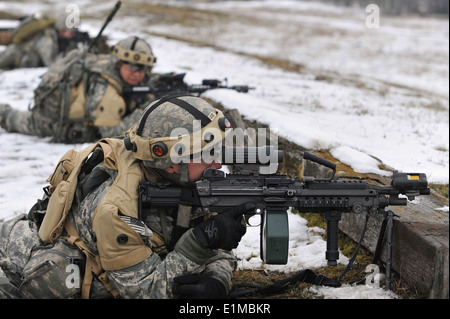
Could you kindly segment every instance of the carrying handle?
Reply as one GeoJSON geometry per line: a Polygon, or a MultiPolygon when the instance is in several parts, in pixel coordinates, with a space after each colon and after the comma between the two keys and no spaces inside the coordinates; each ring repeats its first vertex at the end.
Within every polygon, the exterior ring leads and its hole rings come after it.
{"type": "Polygon", "coordinates": [[[306,152],[305,150],[303,157],[304,159],[309,160],[316,163],[324,166],[329,168],[333,170],[333,173],[331,178],[330,179],[330,180],[334,179],[334,178],[336,171],[336,164],[323,158],[309,152],[306,152]]]}

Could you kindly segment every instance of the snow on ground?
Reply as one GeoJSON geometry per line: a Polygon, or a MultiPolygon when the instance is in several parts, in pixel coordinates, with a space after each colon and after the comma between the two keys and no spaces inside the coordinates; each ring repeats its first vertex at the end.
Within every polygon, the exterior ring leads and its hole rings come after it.
{"type": "MultiPolygon", "coordinates": [[[[329,148],[333,155],[359,172],[388,173],[380,170],[372,155],[398,170],[427,173],[429,181],[448,183],[449,155],[448,54],[448,21],[437,18],[422,19],[411,17],[383,19],[380,29],[370,30],[364,26],[364,12],[303,1],[220,1],[196,7],[214,12],[233,13],[234,20],[216,22],[212,19],[208,28],[196,28],[174,24],[149,24],[145,12],[135,12],[126,6],[133,1],[123,1],[122,9],[105,32],[112,44],[128,35],[140,35],[150,43],[158,59],[154,72],[186,72],[186,82],[193,84],[207,78],[227,78],[230,85],[247,84],[256,88],[249,93],[243,94],[228,90],[214,90],[203,94],[231,108],[236,108],[248,118],[267,123],[281,135],[305,147],[312,149],[329,148]],[[287,71],[264,63],[250,54],[289,60],[305,66],[302,72],[287,71]],[[155,32],[187,38],[198,36],[213,47],[200,47],[154,35],[155,32]],[[271,19],[277,23],[268,24],[271,19]]],[[[8,219],[29,209],[42,194],[42,189],[60,157],[70,148],[81,149],[87,145],[49,144],[49,139],[7,133],[0,128],[0,219],[8,219]]],[[[290,240],[288,264],[284,266],[264,265],[268,269],[288,272],[325,266],[326,243],[321,238],[322,229],[308,228],[303,218],[289,213],[290,240]]],[[[33,92],[46,68],[0,71],[0,103],[9,103],[13,108],[25,110],[32,100],[33,92]]],[[[259,255],[259,227],[249,229],[235,253],[242,259],[238,266],[242,269],[262,267],[259,255]]],[[[334,289],[312,288],[327,298],[393,298],[397,297],[381,288],[364,286],[334,289]]],[[[0,1],[0,10],[9,9],[22,14],[30,13],[28,9],[45,11],[49,8],[63,16],[68,2],[58,1],[32,2],[32,8],[27,1],[13,3],[0,1]]],[[[90,15],[103,17],[113,7],[115,0],[94,4],[90,0],[76,1],[82,14],[89,5],[90,15]]],[[[95,34],[101,25],[100,20],[81,20],[81,28],[95,34]]],[[[339,263],[346,264],[349,259],[340,255],[339,263]]]]}

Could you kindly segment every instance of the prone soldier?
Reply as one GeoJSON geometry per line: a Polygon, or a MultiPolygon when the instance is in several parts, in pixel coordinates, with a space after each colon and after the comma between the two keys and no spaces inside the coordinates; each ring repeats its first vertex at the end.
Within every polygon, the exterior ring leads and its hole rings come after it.
{"type": "MultiPolygon", "coordinates": [[[[88,33],[80,31],[75,28],[67,28],[63,22],[37,13],[32,15],[24,17],[16,28],[10,31],[6,31],[2,32],[2,44],[7,45],[6,49],[0,53],[0,69],[8,70],[18,68],[48,67],[57,59],[64,57],[69,52],[74,49],[77,49],[79,45],[83,45],[89,42],[90,38],[88,33]]],[[[96,50],[100,53],[107,53],[106,48],[105,41],[99,41],[96,45],[96,50]]]]}
{"type": "Polygon", "coordinates": [[[140,38],[132,36],[120,41],[113,47],[111,54],[95,54],[79,50],[72,50],[66,57],[55,62],[49,69],[34,92],[34,107],[29,111],[16,111],[6,104],[0,104],[0,124],[6,131],[41,136],[52,136],[54,142],[73,143],[94,141],[102,137],[108,137],[120,135],[139,119],[142,110],[151,100],[150,95],[140,96],[123,96],[123,90],[125,86],[148,85],[151,81],[151,70],[156,60],[151,47],[147,42],[140,38]]]}
{"type": "Polygon", "coordinates": [[[222,164],[212,161],[195,161],[196,152],[207,152],[225,139],[227,122],[222,112],[200,98],[191,96],[170,96],[153,102],[146,108],[138,122],[127,131],[125,139],[104,139],[79,152],[70,151],[63,156],[55,171],[48,179],[50,185],[42,201],[38,201],[27,216],[23,215],[0,224],[0,298],[106,298],[110,297],[135,298],[225,298],[230,290],[232,273],[237,264],[231,250],[237,247],[246,230],[241,215],[255,209],[254,204],[239,205],[219,215],[207,214],[200,208],[194,208],[188,199],[173,209],[151,208],[144,221],[138,216],[138,185],[145,180],[156,184],[179,185],[186,189],[186,194],[191,194],[194,183],[209,168],[220,168],[222,164]],[[179,162],[169,155],[179,154],[177,139],[172,139],[173,130],[184,130],[182,138],[193,146],[183,151],[183,160],[179,162]],[[73,285],[67,269],[81,269],[82,285],[73,285]],[[216,131],[214,139],[197,140],[196,136],[210,136],[209,131],[216,131]]]}
{"type": "Polygon", "coordinates": [[[48,66],[56,59],[58,52],[58,32],[55,26],[56,20],[37,13],[24,18],[20,23],[17,28],[12,31],[11,38],[11,42],[5,50],[0,53],[0,69],[28,68],[35,67],[48,66]]]}

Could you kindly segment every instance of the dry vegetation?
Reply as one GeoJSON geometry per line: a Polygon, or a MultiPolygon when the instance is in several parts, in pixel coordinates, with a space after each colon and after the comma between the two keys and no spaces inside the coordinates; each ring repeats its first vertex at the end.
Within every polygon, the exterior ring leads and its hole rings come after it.
{"type": "MultiPolygon", "coordinates": [[[[255,270],[235,271],[234,276],[233,283],[238,286],[245,285],[250,283],[258,285],[270,285],[279,280],[286,279],[294,274],[286,274],[259,269],[255,270]]],[[[373,254],[361,247],[357,256],[350,270],[346,274],[341,282],[343,284],[364,284],[368,275],[365,270],[368,265],[372,263],[373,254]]],[[[312,285],[305,283],[288,284],[282,292],[270,295],[260,294],[247,295],[245,298],[262,298],[285,299],[317,299],[322,297],[315,294],[309,289],[312,285]]],[[[415,299],[424,298],[414,288],[403,282],[398,274],[393,272],[391,280],[391,288],[393,292],[403,299],[415,299]]],[[[326,150],[321,150],[314,153],[338,164],[338,173],[342,176],[353,178],[371,178],[371,181],[380,183],[387,182],[374,175],[370,176],[354,172],[351,168],[341,163],[336,159],[326,150]]],[[[344,255],[351,258],[355,251],[357,244],[351,239],[340,231],[339,240],[339,248],[344,255]]],[[[346,266],[342,265],[334,267],[325,267],[312,270],[317,274],[321,274],[331,279],[337,279],[341,274],[346,266]]],[[[309,227],[317,226],[326,230],[326,222],[321,214],[315,214],[301,213],[301,216],[305,218],[308,222],[309,227]]],[[[302,164],[297,161],[287,158],[287,167],[297,167],[301,173],[302,164]]],[[[379,262],[382,273],[384,266],[379,262]]],[[[390,169],[383,166],[382,169],[390,169]]],[[[323,236],[326,241],[326,233],[323,236]]]]}

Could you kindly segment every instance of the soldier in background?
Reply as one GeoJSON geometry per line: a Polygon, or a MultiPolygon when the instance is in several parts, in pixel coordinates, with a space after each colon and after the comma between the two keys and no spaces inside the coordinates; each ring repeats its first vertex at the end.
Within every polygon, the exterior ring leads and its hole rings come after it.
{"type": "Polygon", "coordinates": [[[151,85],[151,70],[156,60],[151,47],[146,41],[137,37],[130,37],[116,43],[110,54],[94,54],[78,50],[73,50],[64,58],[59,60],[50,67],[35,90],[34,95],[34,107],[29,111],[16,111],[6,104],[0,104],[0,125],[9,132],[16,132],[30,135],[45,136],[53,136],[53,142],[74,143],[83,143],[97,140],[102,137],[112,137],[121,135],[138,120],[143,108],[154,98],[148,95],[128,96],[123,95],[124,86],[136,86],[151,85]]]}
{"type": "MultiPolygon", "coordinates": [[[[74,28],[70,29],[66,27],[63,21],[56,21],[56,19],[50,18],[37,13],[23,18],[18,27],[10,32],[2,32],[2,44],[8,44],[7,48],[2,52],[0,52],[0,69],[6,70],[20,68],[49,67],[57,58],[63,57],[70,51],[77,48],[81,44],[87,43],[90,39],[88,33],[79,31],[74,28]]],[[[99,42],[100,53],[106,53],[104,42],[99,42]]]]}
{"type": "Polygon", "coordinates": [[[56,58],[58,51],[58,34],[55,25],[55,20],[38,14],[34,14],[23,19],[17,28],[13,31],[11,40],[12,42],[4,51],[0,53],[0,69],[27,68],[32,67],[49,66],[56,58]]]}

